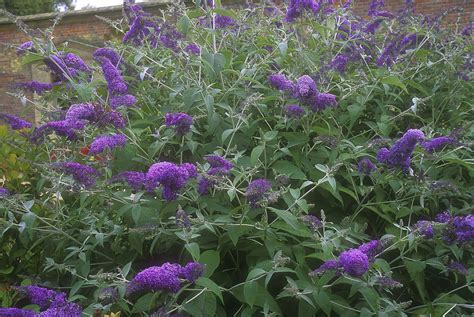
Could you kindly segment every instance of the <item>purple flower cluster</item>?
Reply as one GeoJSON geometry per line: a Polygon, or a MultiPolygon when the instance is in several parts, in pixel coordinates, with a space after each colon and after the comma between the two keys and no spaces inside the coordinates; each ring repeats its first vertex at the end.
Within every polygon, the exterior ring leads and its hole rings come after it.
{"type": "Polygon", "coordinates": [[[115,109],[121,106],[130,107],[136,103],[136,98],[132,95],[128,94],[128,87],[120,73],[119,66],[120,59],[117,53],[110,49],[98,49],[94,54],[94,58],[100,63],[104,77],[107,83],[107,86],[110,97],[110,106],[115,109]]]}
{"type": "Polygon", "coordinates": [[[141,172],[129,171],[125,171],[113,176],[110,181],[113,182],[124,181],[136,192],[140,191],[143,186],[144,186],[146,178],[146,174],[141,172]]]}
{"type": "Polygon", "coordinates": [[[25,90],[36,93],[36,94],[41,95],[45,92],[50,90],[53,88],[53,84],[43,82],[33,81],[29,81],[31,82],[27,82],[21,83],[16,85],[17,88],[25,90]]]}
{"type": "Polygon", "coordinates": [[[384,248],[382,241],[378,240],[373,240],[363,244],[356,248],[350,249],[343,252],[339,255],[338,259],[332,259],[325,262],[317,269],[309,273],[310,276],[318,276],[323,274],[328,271],[336,271],[337,275],[343,272],[354,277],[360,277],[368,271],[370,264],[375,258],[384,248]]]}
{"type": "Polygon", "coordinates": [[[290,22],[294,22],[298,18],[302,17],[302,16],[305,11],[309,11],[313,14],[316,15],[319,11],[321,7],[321,1],[309,0],[290,0],[287,10],[286,14],[285,21],[290,22]]]}
{"type": "Polygon", "coordinates": [[[96,181],[96,178],[99,174],[99,172],[93,168],[76,162],[63,162],[59,163],[53,163],[52,167],[59,170],[68,175],[71,175],[76,182],[86,187],[90,187],[94,185],[96,181]]]}
{"type": "MultiPolygon", "coordinates": [[[[61,52],[51,56],[44,59],[44,62],[49,69],[54,74],[62,81],[66,81],[69,79],[73,79],[77,77],[82,73],[90,75],[91,70],[80,57],[72,53],[65,53],[61,52]]],[[[89,80],[91,77],[89,75],[89,80]]]]}
{"type": "Polygon", "coordinates": [[[272,186],[271,182],[266,179],[256,179],[251,182],[247,188],[245,194],[249,203],[252,208],[256,208],[260,206],[262,202],[268,198],[269,191],[270,191],[272,186]]]}
{"type": "Polygon", "coordinates": [[[236,24],[236,21],[233,19],[231,17],[217,14],[214,19],[214,24],[216,29],[222,29],[233,26],[236,24]]]}
{"type": "Polygon", "coordinates": [[[201,53],[201,49],[200,48],[196,43],[190,43],[183,49],[190,54],[195,55],[199,55],[201,53]]]}
{"type": "Polygon", "coordinates": [[[471,244],[474,240],[474,215],[458,216],[452,216],[447,211],[439,214],[435,217],[435,221],[429,221],[423,220],[416,223],[413,227],[426,239],[431,239],[438,233],[447,244],[453,244],[466,245],[471,244]]]}
{"type": "Polygon", "coordinates": [[[169,127],[173,126],[175,130],[175,132],[179,135],[183,135],[189,132],[191,128],[191,126],[193,122],[193,118],[187,114],[183,113],[167,113],[165,116],[165,123],[167,127],[169,127]]]}
{"type": "Polygon", "coordinates": [[[127,294],[132,294],[147,291],[167,291],[173,293],[178,292],[182,286],[182,278],[192,283],[204,273],[204,265],[194,262],[190,262],[184,267],[178,264],[168,263],[164,263],[163,265],[150,267],[136,274],[127,286],[127,294]]]}
{"type": "Polygon", "coordinates": [[[426,151],[430,153],[433,153],[444,148],[445,147],[449,145],[457,144],[457,140],[453,137],[447,136],[441,136],[443,137],[438,137],[422,142],[421,145],[424,149],[426,151]]]}
{"type": "Polygon", "coordinates": [[[0,198],[8,197],[10,194],[9,190],[3,187],[0,187],[0,198]]]}
{"type": "Polygon", "coordinates": [[[390,149],[382,148],[378,151],[377,156],[378,161],[387,165],[392,168],[400,167],[405,173],[409,169],[411,161],[411,156],[417,144],[424,139],[424,135],[422,131],[415,129],[409,129],[390,149]]]}
{"type": "Polygon", "coordinates": [[[32,126],[33,125],[29,122],[13,115],[8,114],[4,113],[0,113],[0,120],[3,121],[9,125],[10,125],[11,129],[16,130],[21,130],[27,128],[31,128],[32,126]]]}
{"type": "Polygon", "coordinates": [[[338,104],[335,95],[328,93],[320,93],[317,88],[316,82],[308,75],[304,75],[298,78],[295,83],[291,82],[284,74],[273,74],[268,76],[269,84],[281,91],[285,92],[298,99],[303,104],[309,106],[313,112],[320,111],[330,107],[336,107],[338,104]]]}
{"type": "Polygon", "coordinates": [[[165,200],[171,201],[176,199],[180,190],[185,186],[189,179],[197,176],[196,168],[193,164],[187,163],[179,165],[169,162],[160,162],[152,165],[146,174],[145,185],[146,190],[150,192],[160,185],[162,186],[162,195],[165,200]]]}
{"type": "Polygon", "coordinates": [[[317,217],[313,215],[304,215],[303,217],[302,215],[302,220],[305,224],[309,226],[310,229],[314,232],[315,232],[323,225],[320,219],[317,217]]]}
{"type": "Polygon", "coordinates": [[[336,70],[340,73],[344,73],[346,71],[348,62],[349,62],[349,58],[347,55],[341,54],[339,54],[335,56],[331,62],[331,68],[335,69],[336,70]]]}
{"type": "Polygon", "coordinates": [[[396,36],[393,40],[388,42],[384,48],[381,54],[378,58],[376,63],[379,68],[384,66],[389,67],[393,65],[396,61],[400,55],[404,54],[407,50],[413,47],[418,41],[418,34],[410,34],[405,36],[396,36]]]}
{"type": "Polygon", "coordinates": [[[292,118],[298,119],[303,117],[305,113],[305,109],[300,106],[296,105],[288,105],[284,107],[284,112],[287,117],[292,118]]]}
{"type": "Polygon", "coordinates": [[[384,0],[372,0],[369,4],[368,12],[368,16],[371,17],[393,17],[393,13],[392,15],[389,11],[381,10],[385,5],[384,0]]]}
{"type": "Polygon", "coordinates": [[[233,164],[222,157],[217,155],[206,156],[205,159],[210,165],[210,168],[205,175],[201,176],[198,181],[198,188],[197,190],[199,194],[204,195],[208,193],[209,191],[213,189],[216,184],[222,176],[228,175],[233,167],[233,164]]]}
{"type": "Polygon", "coordinates": [[[67,301],[66,294],[57,292],[52,290],[37,286],[21,286],[16,288],[18,293],[28,298],[31,303],[39,306],[42,311],[41,313],[37,314],[31,311],[12,308],[6,309],[4,311],[0,310],[0,316],[23,316],[27,317],[31,316],[46,317],[80,317],[82,313],[80,306],[74,303],[67,301]]]}
{"type": "Polygon", "coordinates": [[[377,168],[375,166],[369,158],[364,158],[360,160],[358,164],[358,169],[359,173],[367,175],[370,175],[372,171],[373,171],[377,168]]]}
{"type": "Polygon", "coordinates": [[[121,147],[125,146],[126,140],[126,136],[122,134],[115,134],[111,135],[103,135],[96,137],[92,143],[91,142],[90,148],[89,155],[93,155],[98,154],[103,152],[107,149],[111,150],[117,147],[121,147]]]}
{"type": "Polygon", "coordinates": [[[37,313],[31,310],[15,308],[0,308],[0,316],[5,317],[36,317],[37,315],[37,313]]]}
{"type": "Polygon", "coordinates": [[[34,49],[34,43],[32,41],[28,41],[23,43],[17,48],[16,54],[17,52],[17,55],[21,55],[27,52],[28,51],[32,51],[33,47],[34,49]]]}

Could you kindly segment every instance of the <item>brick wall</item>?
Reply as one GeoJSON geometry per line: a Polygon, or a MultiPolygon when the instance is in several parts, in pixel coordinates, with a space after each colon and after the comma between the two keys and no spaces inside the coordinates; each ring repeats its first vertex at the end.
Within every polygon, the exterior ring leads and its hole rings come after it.
{"type": "MultiPolygon", "coordinates": [[[[95,47],[100,47],[104,41],[109,40],[115,36],[113,29],[95,16],[100,16],[115,20],[122,16],[121,6],[89,10],[73,11],[65,15],[54,31],[54,38],[56,43],[68,42],[70,46],[78,50],[79,54],[87,61],[91,59],[91,53],[95,47]]],[[[15,50],[3,44],[7,43],[17,45],[27,40],[26,36],[18,30],[16,26],[5,19],[0,19],[0,111],[32,118],[34,114],[31,105],[23,106],[18,97],[8,95],[7,92],[15,92],[12,86],[17,83],[45,77],[38,74],[38,70],[28,66],[22,66],[19,59],[16,55],[15,50]]],[[[458,17],[465,23],[474,20],[474,0],[415,0],[417,13],[432,14],[443,12],[453,7],[458,7],[463,11],[450,13],[448,21],[455,21],[458,17]]],[[[23,21],[33,28],[45,29],[51,25],[54,14],[40,14],[38,15],[22,17],[23,21]]],[[[361,15],[366,14],[369,0],[353,0],[356,12],[361,15]]],[[[156,0],[153,4],[146,4],[146,11],[158,11],[165,3],[169,3],[174,0],[156,0]]],[[[385,0],[386,7],[392,11],[398,11],[403,4],[404,0],[385,0]]],[[[34,96],[27,96],[31,99],[34,96]]]]}

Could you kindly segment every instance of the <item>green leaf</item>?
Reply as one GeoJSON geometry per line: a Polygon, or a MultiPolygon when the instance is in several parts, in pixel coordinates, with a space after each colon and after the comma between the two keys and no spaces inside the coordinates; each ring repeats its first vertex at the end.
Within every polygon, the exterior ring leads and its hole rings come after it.
{"type": "Polygon", "coordinates": [[[139,313],[143,312],[148,311],[152,308],[154,294],[153,293],[149,293],[141,297],[136,301],[134,307],[133,305],[132,313],[139,313]]]}
{"type": "Polygon", "coordinates": [[[408,91],[406,85],[401,81],[399,77],[395,76],[389,76],[384,78],[380,81],[384,84],[393,85],[391,86],[396,86],[402,89],[406,92],[408,93],[408,91]]]}
{"type": "Polygon", "coordinates": [[[279,173],[285,175],[293,179],[295,179],[306,180],[307,178],[305,174],[297,167],[292,163],[288,161],[284,161],[280,160],[281,161],[277,161],[271,166],[279,173]]]}
{"type": "Polygon", "coordinates": [[[194,242],[191,243],[187,244],[186,243],[185,247],[191,255],[192,256],[194,261],[198,262],[200,258],[200,249],[198,244],[194,242]]]}
{"type": "Polygon", "coordinates": [[[209,279],[204,277],[200,277],[195,283],[196,285],[204,287],[208,289],[212,292],[219,298],[223,305],[224,303],[222,293],[219,286],[213,281],[209,279]]]}
{"type": "Polygon", "coordinates": [[[281,210],[270,207],[268,208],[273,212],[281,219],[293,228],[293,229],[298,230],[304,230],[305,226],[299,221],[297,217],[290,212],[285,210],[281,210]]]}
{"type": "Polygon", "coordinates": [[[313,297],[318,306],[324,311],[327,316],[330,316],[332,308],[332,303],[330,302],[330,298],[328,294],[324,291],[320,290],[322,291],[315,292],[313,293],[313,297]]]}
{"type": "Polygon", "coordinates": [[[212,250],[208,250],[204,252],[203,252],[200,257],[200,263],[206,264],[206,268],[204,276],[207,277],[211,277],[215,270],[219,265],[220,263],[220,254],[218,251],[212,250]]]}
{"type": "Polygon", "coordinates": [[[215,13],[223,16],[227,16],[233,18],[233,19],[237,19],[237,17],[235,13],[231,10],[217,8],[213,10],[215,13]]]}
{"type": "Polygon", "coordinates": [[[250,162],[252,165],[256,165],[257,162],[259,158],[265,149],[265,147],[264,145],[261,145],[254,147],[251,153],[251,157],[250,162]]]}

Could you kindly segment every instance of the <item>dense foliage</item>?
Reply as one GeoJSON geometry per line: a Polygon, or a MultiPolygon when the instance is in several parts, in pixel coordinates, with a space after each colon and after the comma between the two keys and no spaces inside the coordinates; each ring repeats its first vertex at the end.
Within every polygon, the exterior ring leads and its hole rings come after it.
{"type": "Polygon", "coordinates": [[[400,12],[384,12],[383,1],[371,1],[367,20],[353,14],[350,3],[338,8],[325,2],[292,0],[283,13],[278,7],[252,6],[236,11],[222,8],[219,1],[208,1],[191,8],[174,5],[157,18],[133,4],[126,7],[124,20],[110,22],[125,37],[94,52],[94,64],[87,65],[65,46],[56,48],[46,32],[44,39],[36,37],[17,48],[25,63],[43,64],[54,75],[55,83],[24,82],[19,88],[42,96],[31,101],[43,115],[38,126],[3,113],[0,117],[11,129],[0,131],[4,186],[0,192],[1,231],[1,280],[7,286],[0,291],[3,313],[13,316],[57,316],[89,316],[122,312],[120,316],[351,316],[472,313],[474,216],[472,191],[473,161],[472,157],[473,55],[472,26],[440,27],[443,16],[427,17],[415,15],[410,0],[400,12]]]}
{"type": "Polygon", "coordinates": [[[58,11],[65,8],[73,8],[72,0],[0,0],[0,9],[4,9],[9,12],[16,15],[28,15],[42,13],[58,11]]]}

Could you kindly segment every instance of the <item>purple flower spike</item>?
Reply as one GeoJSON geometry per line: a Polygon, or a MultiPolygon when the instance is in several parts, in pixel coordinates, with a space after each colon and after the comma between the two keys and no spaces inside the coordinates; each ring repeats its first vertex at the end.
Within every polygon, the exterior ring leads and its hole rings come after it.
{"type": "Polygon", "coordinates": [[[247,199],[249,203],[252,208],[256,208],[260,206],[261,201],[268,197],[268,193],[271,189],[272,185],[271,182],[265,179],[256,179],[251,182],[247,188],[246,193],[247,199]]]}
{"type": "Polygon", "coordinates": [[[79,163],[73,162],[64,162],[58,163],[53,164],[53,168],[57,168],[67,175],[71,175],[76,182],[86,187],[90,187],[94,185],[96,181],[96,178],[99,174],[99,172],[93,168],[89,166],[83,165],[79,163]]]}
{"type": "Polygon", "coordinates": [[[294,91],[293,90],[293,83],[289,80],[288,80],[286,76],[282,74],[273,74],[268,76],[268,81],[271,86],[281,91],[290,92],[294,91]]]}
{"type": "Polygon", "coordinates": [[[168,128],[172,126],[176,129],[175,130],[178,135],[183,135],[187,133],[191,130],[191,126],[193,122],[193,118],[190,116],[184,113],[167,113],[165,116],[165,123],[168,128]]]}
{"type": "Polygon", "coordinates": [[[199,46],[195,43],[191,43],[187,45],[184,50],[190,54],[195,55],[199,55],[201,52],[201,50],[199,46]]]}
{"type": "Polygon", "coordinates": [[[180,166],[169,162],[161,162],[152,165],[149,169],[146,175],[146,182],[145,187],[147,191],[152,191],[159,185],[163,186],[162,192],[163,198],[168,201],[171,201],[176,199],[180,190],[185,186],[188,180],[196,175],[196,170],[192,171],[190,167],[192,164],[187,163],[180,166]]]}
{"type": "Polygon", "coordinates": [[[146,291],[167,291],[173,293],[178,292],[181,287],[181,282],[179,278],[183,268],[179,264],[165,263],[163,265],[150,267],[138,273],[130,282],[127,287],[127,293],[130,294],[146,291]]]}
{"type": "Polygon", "coordinates": [[[361,244],[357,249],[366,255],[370,259],[368,260],[373,260],[377,255],[378,254],[384,250],[384,246],[380,240],[373,240],[366,243],[361,244]]]}
{"type": "Polygon", "coordinates": [[[424,139],[424,135],[422,131],[415,129],[410,129],[392,146],[390,150],[386,148],[380,149],[377,155],[377,159],[378,161],[387,165],[392,168],[399,167],[405,172],[409,169],[411,160],[411,156],[418,142],[422,141],[424,139]]]}
{"type": "Polygon", "coordinates": [[[433,139],[422,142],[421,145],[427,152],[432,153],[436,152],[436,151],[440,150],[449,145],[455,144],[457,141],[455,138],[446,136],[442,136],[442,137],[433,138],[433,139]]]}
{"type": "Polygon", "coordinates": [[[290,0],[286,14],[285,21],[290,23],[295,21],[296,19],[301,17],[305,11],[308,11],[315,15],[318,13],[321,7],[321,1],[309,0],[290,0]]]}
{"type": "Polygon", "coordinates": [[[33,127],[31,123],[20,118],[9,114],[4,113],[0,113],[0,120],[3,121],[9,125],[10,125],[11,129],[16,130],[20,130],[33,127]]]}
{"type": "Polygon", "coordinates": [[[340,269],[340,265],[338,261],[338,260],[333,259],[331,260],[325,261],[320,267],[313,271],[309,273],[309,276],[314,277],[319,276],[327,272],[328,271],[336,271],[340,269]]]}
{"type": "Polygon", "coordinates": [[[343,73],[346,71],[348,62],[349,62],[349,57],[345,55],[339,54],[331,61],[331,64],[330,64],[333,69],[338,71],[339,73],[343,73]]]}
{"type": "Polygon", "coordinates": [[[339,258],[339,262],[345,273],[351,276],[355,277],[359,277],[368,271],[369,265],[369,259],[367,255],[357,249],[350,249],[340,254],[339,258]]]}
{"type": "Polygon", "coordinates": [[[469,273],[466,267],[460,263],[458,262],[452,262],[447,266],[448,270],[455,272],[462,275],[468,275],[469,273]]]}
{"type": "Polygon", "coordinates": [[[215,17],[215,28],[217,29],[221,29],[233,26],[236,24],[236,21],[230,17],[217,14],[215,17]]]}
{"type": "Polygon", "coordinates": [[[34,43],[32,41],[28,41],[23,43],[17,48],[17,55],[21,55],[27,52],[32,50],[34,46],[34,43]]]}
{"type": "Polygon", "coordinates": [[[209,163],[211,167],[207,173],[210,175],[224,175],[229,174],[230,170],[233,168],[233,164],[222,157],[217,155],[211,155],[204,158],[209,163]]]}
{"type": "Polygon", "coordinates": [[[133,95],[128,94],[124,95],[112,96],[110,100],[110,106],[114,109],[115,109],[121,106],[130,107],[131,107],[137,102],[136,98],[133,95]]]}
{"type": "Polygon", "coordinates": [[[323,225],[320,219],[317,217],[313,215],[304,215],[302,218],[303,222],[308,225],[313,232],[315,232],[323,225]]]}
{"type": "Polygon", "coordinates": [[[287,117],[292,118],[299,119],[303,117],[305,113],[305,109],[297,105],[289,105],[284,108],[284,112],[287,117]]]}
{"type": "Polygon", "coordinates": [[[80,306],[74,303],[68,302],[64,302],[64,304],[63,305],[53,306],[47,310],[39,314],[38,317],[81,317],[82,315],[82,310],[80,306]]]}
{"type": "Polygon", "coordinates": [[[0,187],[0,198],[4,198],[9,196],[10,194],[9,190],[3,187],[0,187]]]}
{"type": "Polygon", "coordinates": [[[195,262],[191,262],[181,269],[180,276],[181,276],[188,281],[192,283],[193,283],[200,277],[204,274],[205,265],[195,262]]]}
{"type": "Polygon", "coordinates": [[[22,286],[15,288],[18,292],[29,299],[31,303],[39,306],[43,310],[48,309],[54,302],[54,304],[65,301],[66,294],[56,292],[56,291],[41,287],[32,285],[28,286],[22,286]]]}
{"type": "Polygon", "coordinates": [[[316,96],[317,96],[319,92],[318,92],[316,84],[313,79],[309,76],[308,75],[304,75],[300,77],[297,80],[295,87],[295,91],[298,98],[303,102],[309,102],[313,101],[316,96]]]}
{"type": "Polygon", "coordinates": [[[415,223],[414,227],[419,233],[421,235],[426,239],[432,239],[434,236],[434,229],[431,221],[422,220],[415,223]]]}
{"type": "Polygon", "coordinates": [[[369,158],[364,158],[360,160],[358,164],[358,169],[359,173],[367,175],[370,175],[372,171],[373,171],[377,168],[375,166],[369,158]]]}
{"type": "Polygon", "coordinates": [[[314,102],[311,106],[311,110],[314,112],[321,111],[326,109],[330,107],[337,107],[338,104],[335,95],[327,93],[318,93],[314,102]]]}
{"type": "Polygon", "coordinates": [[[114,50],[109,48],[98,48],[93,54],[94,59],[100,62],[101,58],[105,58],[109,60],[112,64],[114,66],[118,68],[121,60],[121,58],[118,53],[114,50]]]}
{"type": "Polygon", "coordinates": [[[36,317],[37,315],[37,313],[31,310],[15,308],[0,308],[0,316],[5,317],[36,317]]]}
{"type": "Polygon", "coordinates": [[[145,174],[146,173],[130,171],[126,171],[113,176],[110,181],[113,182],[124,181],[136,192],[140,191],[143,186],[144,186],[146,177],[145,174]]]}
{"type": "Polygon", "coordinates": [[[21,89],[33,92],[39,95],[41,95],[45,92],[50,90],[53,88],[53,84],[43,82],[33,81],[29,81],[31,82],[26,82],[18,84],[19,85],[15,86],[21,89]]]}
{"type": "Polygon", "coordinates": [[[103,152],[107,149],[111,150],[117,147],[121,147],[125,146],[126,142],[126,136],[122,134],[116,134],[112,135],[105,135],[99,136],[91,143],[90,148],[89,155],[95,155],[103,152]]]}
{"type": "Polygon", "coordinates": [[[93,104],[89,103],[83,103],[81,104],[75,104],[71,105],[67,112],[66,111],[65,120],[72,121],[79,121],[84,120],[93,121],[95,117],[96,113],[96,108],[93,104]]]}

